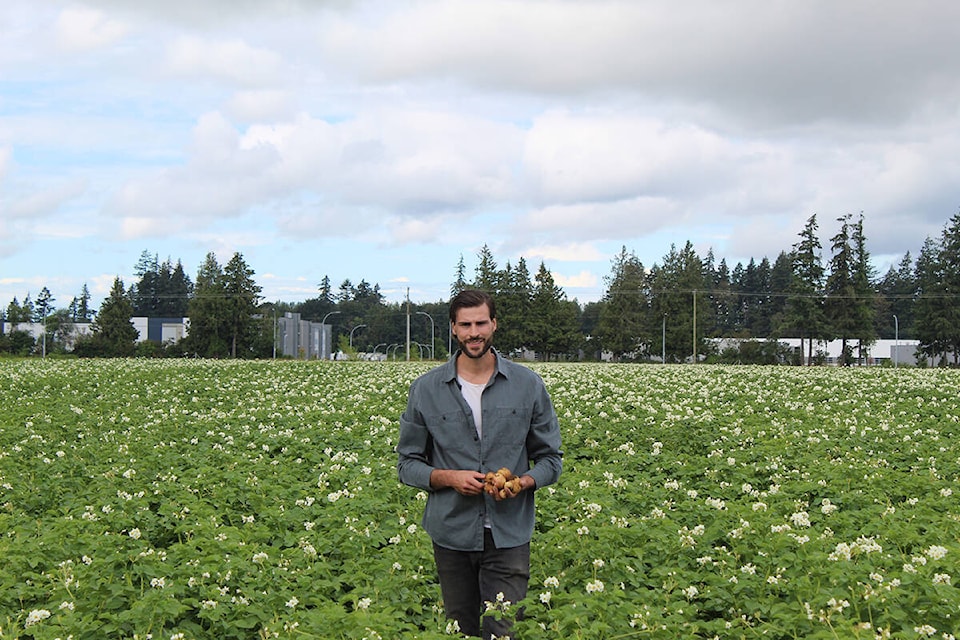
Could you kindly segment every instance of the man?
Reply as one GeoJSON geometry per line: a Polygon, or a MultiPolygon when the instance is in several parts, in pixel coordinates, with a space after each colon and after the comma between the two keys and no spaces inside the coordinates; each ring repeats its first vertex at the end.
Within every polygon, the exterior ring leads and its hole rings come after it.
{"type": "Polygon", "coordinates": [[[498,598],[515,603],[526,596],[530,562],[530,542],[534,526],[534,490],[557,481],[562,470],[559,423],[542,379],[528,368],[506,360],[491,346],[497,323],[494,300],[483,291],[465,290],[453,298],[450,305],[451,329],[460,348],[451,360],[419,377],[410,387],[407,407],[400,419],[397,472],[402,483],[429,491],[422,524],[432,539],[446,617],[456,620],[462,633],[489,638],[507,636],[511,622],[481,616],[487,602],[497,602],[498,598]],[[485,474],[506,468],[519,478],[519,486],[506,486],[501,492],[485,484],[485,474]]]}

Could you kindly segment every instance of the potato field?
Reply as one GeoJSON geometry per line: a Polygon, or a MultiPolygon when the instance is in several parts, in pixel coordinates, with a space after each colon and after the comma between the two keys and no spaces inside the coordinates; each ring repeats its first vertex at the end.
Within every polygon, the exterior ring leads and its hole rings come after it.
{"type": "MultiPolygon", "coordinates": [[[[409,382],[433,364],[351,362],[0,359],[0,638],[177,640],[279,638],[378,639],[458,637],[444,618],[429,539],[419,525],[426,494],[397,482],[395,446],[409,382]]],[[[538,490],[530,592],[524,603],[491,603],[491,615],[513,615],[521,605],[526,616],[514,625],[518,639],[736,638],[953,638],[960,621],[960,373],[952,370],[578,364],[534,364],[552,394],[563,432],[564,472],[558,484],[538,490]]]]}

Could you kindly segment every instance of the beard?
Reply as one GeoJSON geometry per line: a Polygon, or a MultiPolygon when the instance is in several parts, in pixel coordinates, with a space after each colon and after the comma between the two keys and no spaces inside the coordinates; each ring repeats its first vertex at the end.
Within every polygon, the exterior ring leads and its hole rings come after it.
{"type": "Polygon", "coordinates": [[[458,344],[462,353],[469,358],[474,359],[480,359],[488,353],[492,346],[492,337],[482,341],[482,350],[478,353],[473,353],[468,348],[468,344],[474,342],[472,339],[465,342],[458,339],[458,344]]]}

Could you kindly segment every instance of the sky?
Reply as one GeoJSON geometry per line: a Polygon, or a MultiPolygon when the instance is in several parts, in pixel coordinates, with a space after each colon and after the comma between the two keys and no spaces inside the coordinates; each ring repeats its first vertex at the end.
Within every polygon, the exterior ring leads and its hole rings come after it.
{"type": "Polygon", "coordinates": [[[910,252],[915,259],[926,237],[937,237],[960,206],[960,5],[953,0],[686,0],[682,3],[650,0],[136,0],[4,0],[0,5],[0,306],[48,288],[57,307],[66,307],[86,283],[96,304],[119,276],[129,287],[142,252],[181,262],[192,279],[209,251],[223,264],[241,252],[266,300],[294,302],[316,297],[321,280],[378,285],[388,302],[447,300],[461,257],[471,279],[482,247],[488,247],[500,267],[524,259],[533,274],[543,262],[570,299],[588,302],[602,298],[614,258],[624,248],[649,267],[689,241],[703,258],[709,250],[731,266],[789,251],[809,217],[816,214],[826,263],[839,216],[863,214],[867,248],[880,275],[910,252]]]}

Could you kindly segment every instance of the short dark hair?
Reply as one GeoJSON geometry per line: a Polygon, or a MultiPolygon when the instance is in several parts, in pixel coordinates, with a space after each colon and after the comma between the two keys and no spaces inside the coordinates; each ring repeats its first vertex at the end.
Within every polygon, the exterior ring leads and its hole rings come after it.
{"type": "Polygon", "coordinates": [[[491,319],[496,319],[496,309],[494,301],[491,295],[481,290],[467,289],[460,292],[451,299],[449,314],[451,323],[456,321],[457,312],[463,308],[472,308],[486,304],[491,319]]]}

